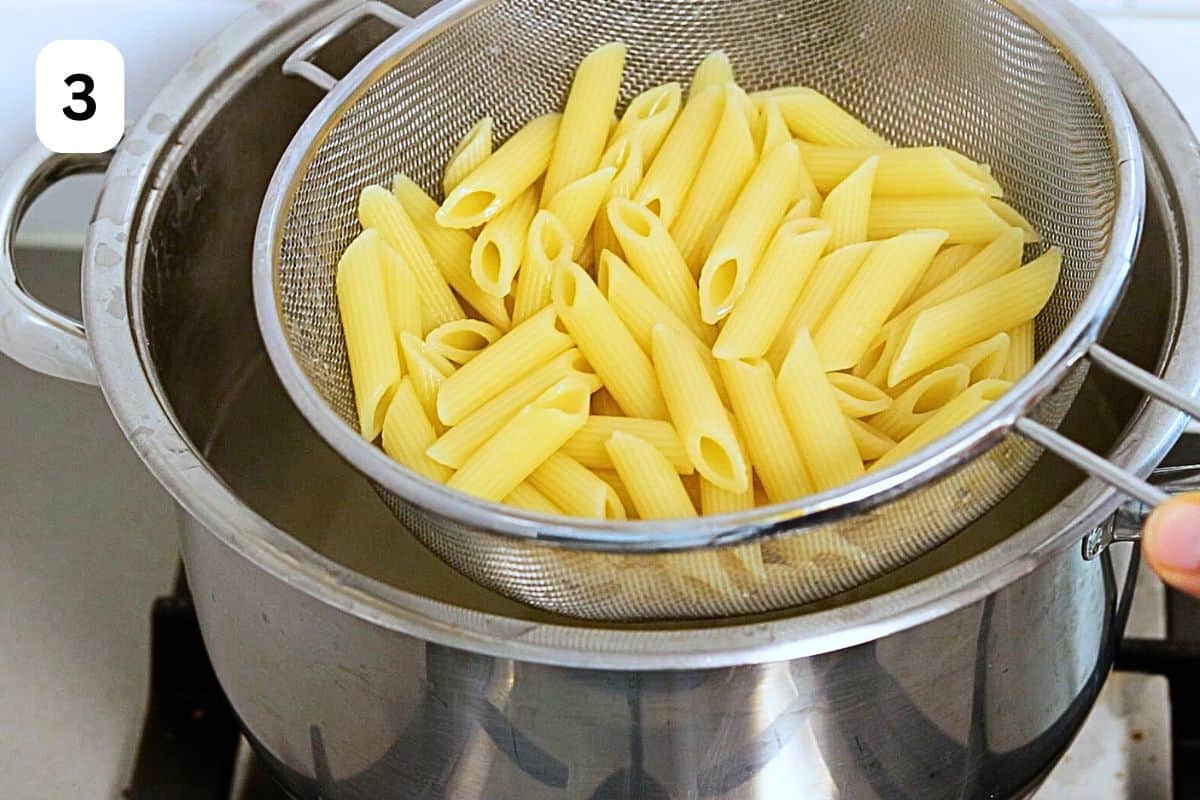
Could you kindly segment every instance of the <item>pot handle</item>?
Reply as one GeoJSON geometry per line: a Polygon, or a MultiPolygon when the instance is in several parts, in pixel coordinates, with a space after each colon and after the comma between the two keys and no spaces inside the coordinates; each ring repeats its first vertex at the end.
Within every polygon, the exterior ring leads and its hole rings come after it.
{"type": "MultiPolygon", "coordinates": [[[[1137,499],[1130,499],[1121,505],[1110,519],[1093,530],[1084,540],[1083,551],[1084,559],[1092,560],[1114,543],[1140,542],[1144,524],[1155,507],[1137,499]]],[[[1154,485],[1167,496],[1190,493],[1200,491],[1200,465],[1191,464],[1180,466],[1162,467],[1156,470],[1151,477],[1154,485]]]]}
{"type": "Polygon", "coordinates": [[[31,203],[48,187],[71,175],[105,171],[112,157],[112,152],[97,154],[56,154],[36,144],[13,162],[0,178],[0,310],[0,352],[32,370],[54,377],[97,386],[98,379],[82,323],[47,306],[29,294],[20,283],[15,270],[14,241],[18,227],[31,203]]]}
{"type": "Polygon", "coordinates": [[[377,0],[371,0],[349,11],[311,36],[286,58],[282,66],[282,71],[285,75],[303,78],[328,93],[336,84],[338,80],[310,60],[331,41],[368,17],[374,17],[400,30],[412,22],[412,18],[391,6],[377,0]]]}

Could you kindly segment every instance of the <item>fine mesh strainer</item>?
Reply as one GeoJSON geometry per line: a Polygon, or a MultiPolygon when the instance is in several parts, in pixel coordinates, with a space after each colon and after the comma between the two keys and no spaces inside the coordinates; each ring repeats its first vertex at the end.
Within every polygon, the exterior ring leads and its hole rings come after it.
{"type": "MultiPolygon", "coordinates": [[[[624,620],[715,617],[775,610],[824,598],[858,585],[923,554],[981,515],[1022,480],[1045,446],[1153,504],[1159,493],[1054,433],[1081,384],[1088,360],[1119,372],[1153,394],[1189,408],[1185,399],[1093,344],[1124,285],[1140,231],[1143,197],[1141,153],[1127,108],[1103,66],[1067,26],[1030,0],[465,0],[442,3],[404,27],[338,83],[307,60],[322,44],[319,36],[289,60],[289,70],[331,90],[289,146],[265,199],[255,250],[254,283],[260,323],[270,356],[293,400],[322,436],[369,479],[399,519],[437,555],[482,585],[538,607],[585,618],[624,620]],[[460,495],[410,472],[358,437],[352,386],[334,290],[335,264],[358,230],[355,201],[364,185],[388,183],[401,171],[434,193],[453,144],[480,116],[491,115],[501,139],[538,114],[561,108],[575,64],[594,47],[616,39],[630,46],[622,101],[653,84],[686,80],[705,53],[723,48],[746,90],[801,84],[821,89],[898,145],[944,144],[991,165],[1010,200],[1065,256],[1063,278],[1036,326],[1040,361],[1015,389],[962,429],[903,463],[843,488],[773,507],[691,521],[607,523],[544,517],[460,495]]],[[[367,2],[360,11],[400,22],[391,7],[367,2]]]]}

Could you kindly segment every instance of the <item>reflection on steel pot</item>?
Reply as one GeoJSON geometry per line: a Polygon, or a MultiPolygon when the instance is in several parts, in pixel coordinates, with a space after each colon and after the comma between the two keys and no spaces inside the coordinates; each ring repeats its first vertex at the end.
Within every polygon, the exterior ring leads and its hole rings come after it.
{"type": "MultiPolygon", "coordinates": [[[[521,607],[466,581],[414,543],[360,478],[309,430],[274,378],[257,335],[249,279],[250,250],[257,207],[278,156],[320,94],[279,69],[299,44],[358,3],[263,3],[193,61],[129,133],[112,162],[84,257],[85,327],[101,385],[130,442],[186,510],[182,550],[206,642],[222,684],[260,751],[298,796],[333,798],[856,798],[1018,798],[1038,783],[1080,725],[1109,669],[1132,585],[1127,558],[1082,558],[1079,543],[1112,515],[1120,497],[1047,457],[1003,503],[940,550],[879,581],[821,605],[767,617],[703,624],[592,626],[521,607]]],[[[1196,145],[1174,108],[1137,63],[1100,31],[1087,29],[1106,54],[1138,116],[1151,173],[1148,224],[1134,278],[1104,343],[1189,393],[1198,384],[1196,282],[1191,275],[1200,209],[1189,175],[1197,169],[1196,145]]],[[[1182,416],[1101,375],[1091,375],[1064,430],[1138,475],[1146,475],[1182,429],[1182,416]]],[[[352,29],[327,43],[321,61],[336,74],[388,29],[352,29]]],[[[35,329],[44,354],[78,330],[51,326],[35,329]]],[[[38,313],[9,294],[0,294],[4,313],[38,313]]],[[[0,332],[0,347],[12,352],[27,346],[0,332]]]]}

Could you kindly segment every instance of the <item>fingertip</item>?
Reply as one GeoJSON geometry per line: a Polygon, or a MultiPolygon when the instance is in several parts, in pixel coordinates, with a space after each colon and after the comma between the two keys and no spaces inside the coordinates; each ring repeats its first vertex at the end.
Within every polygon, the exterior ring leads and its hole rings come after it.
{"type": "Polygon", "coordinates": [[[1143,536],[1143,552],[1148,562],[1165,581],[1179,589],[1194,594],[1200,594],[1200,494],[1189,494],[1175,497],[1158,507],[1146,523],[1143,536]]]}

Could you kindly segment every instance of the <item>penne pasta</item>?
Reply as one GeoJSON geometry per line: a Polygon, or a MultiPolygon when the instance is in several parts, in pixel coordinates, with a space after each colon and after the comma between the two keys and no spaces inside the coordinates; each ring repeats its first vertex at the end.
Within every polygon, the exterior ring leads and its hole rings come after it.
{"type": "Polygon", "coordinates": [[[439,437],[428,449],[428,455],[437,462],[454,469],[461,467],[472,454],[522,408],[532,402],[543,392],[562,379],[573,377],[580,379],[594,392],[600,388],[600,381],[578,349],[570,349],[514,383],[439,437]]]}
{"type": "Polygon", "coordinates": [[[569,231],[552,212],[544,209],[536,214],[528,231],[523,261],[518,276],[512,315],[514,324],[520,324],[550,304],[550,288],[555,264],[561,261],[568,261],[574,248],[569,231]]]}
{"type": "Polygon", "coordinates": [[[860,456],[864,462],[871,462],[879,459],[897,445],[895,441],[869,424],[859,419],[848,418],[847,422],[860,456]]]}
{"type": "Polygon", "coordinates": [[[988,173],[962,156],[942,147],[889,148],[867,147],[835,147],[801,143],[801,152],[815,184],[821,192],[829,192],[869,158],[874,156],[880,159],[874,183],[874,196],[910,197],[933,196],[999,197],[1002,193],[1000,186],[988,173]]]}
{"type": "Polygon", "coordinates": [[[361,192],[358,208],[358,215],[364,229],[374,228],[412,271],[421,294],[423,313],[423,323],[428,329],[466,316],[412,221],[394,195],[382,187],[370,186],[361,192]]]}
{"type": "Polygon", "coordinates": [[[1001,332],[984,341],[966,348],[929,368],[933,370],[957,364],[966,367],[969,371],[969,382],[972,384],[991,379],[1005,379],[1005,373],[1012,347],[1009,333],[1001,332]]]}
{"type": "Polygon", "coordinates": [[[755,168],[756,154],[752,132],[741,105],[742,90],[733,83],[724,86],[724,106],[713,137],[678,216],[669,226],[671,235],[692,272],[698,273],[715,235],[733,206],[743,186],[755,168]]]}
{"type": "Polygon", "coordinates": [[[711,87],[719,87],[735,81],[735,77],[727,53],[722,50],[714,50],[702,59],[694,73],[689,89],[690,95],[694,96],[711,87]]]}
{"type": "Polygon", "coordinates": [[[389,315],[385,278],[380,259],[381,239],[376,231],[368,230],[360,234],[345,251],[339,262],[336,275],[336,290],[354,391],[360,434],[368,441],[374,441],[381,433],[390,401],[401,379],[401,369],[394,330],[389,315]]]}
{"type": "Polygon", "coordinates": [[[1041,241],[1040,235],[1029,220],[1007,203],[997,198],[987,198],[984,202],[988,207],[1010,226],[1015,227],[1023,231],[1026,243],[1037,243],[1041,241]]]}
{"type": "Polygon", "coordinates": [[[906,336],[911,324],[911,318],[899,317],[888,322],[853,369],[852,374],[862,378],[874,385],[882,388],[887,387],[887,376],[892,362],[906,336]]]}
{"type": "Polygon", "coordinates": [[[594,394],[591,409],[592,416],[623,416],[623,412],[610,393],[606,389],[602,388],[594,394]]]}
{"type": "Polygon", "coordinates": [[[947,237],[943,230],[911,231],[880,243],[873,249],[843,293],[834,304],[812,339],[828,372],[853,368],[866,352],[894,311],[896,305],[908,288],[926,268],[947,237]]]}
{"type": "Polygon", "coordinates": [[[495,297],[506,297],[511,291],[513,281],[522,262],[529,226],[537,210],[537,195],[536,188],[531,187],[484,226],[473,246],[470,259],[472,279],[486,292],[495,297]]]}
{"type": "Polygon", "coordinates": [[[794,220],[779,227],[768,249],[750,279],[745,291],[735,303],[713,347],[713,355],[719,359],[755,358],[764,356],[779,333],[802,288],[825,249],[831,232],[823,226],[814,230],[807,220],[794,220]]]}
{"type": "Polygon", "coordinates": [[[637,144],[646,164],[654,159],[680,112],[682,104],[682,90],[679,83],[671,82],[648,89],[637,96],[629,103],[612,136],[612,142],[624,140],[637,144]]]}
{"type": "Polygon", "coordinates": [[[411,378],[402,379],[390,403],[382,429],[382,445],[385,452],[396,461],[429,479],[442,483],[448,480],[453,471],[428,457],[426,451],[436,438],[436,431],[414,389],[411,378]]]}
{"type": "Polygon", "coordinates": [[[754,134],[755,147],[760,159],[780,146],[792,142],[792,135],[774,98],[769,98],[762,104],[754,134]]]}
{"type": "Polygon", "coordinates": [[[605,445],[613,433],[619,431],[633,435],[655,446],[680,474],[692,474],[695,470],[674,427],[668,421],[620,416],[598,416],[593,412],[584,426],[563,448],[562,452],[573,458],[586,467],[594,469],[614,469],[605,445]]]}
{"type": "Polygon", "coordinates": [[[728,315],[745,290],[766,249],[793,199],[791,187],[799,180],[799,153],[794,144],[789,142],[770,153],[761,161],[742,190],[719,231],[700,272],[700,316],[705,323],[714,324],[728,315]]]}
{"type": "Polygon", "coordinates": [[[436,418],[446,425],[455,425],[520,379],[571,347],[571,338],[558,329],[556,311],[548,307],[514,328],[464,366],[446,381],[438,395],[436,418]]]}
{"type": "MultiPolygon", "coordinates": [[[[829,247],[834,250],[866,241],[868,236],[872,205],[873,184],[879,161],[877,157],[871,156],[842,182],[829,193],[821,207],[821,218],[829,224],[834,232],[829,247]]],[[[885,238],[873,236],[869,238],[885,238]]]]}
{"type": "Polygon", "coordinates": [[[935,258],[919,281],[914,286],[907,297],[900,304],[902,308],[906,307],[914,300],[920,298],[934,288],[944,282],[982,251],[983,246],[976,244],[960,244],[944,248],[935,258]]]}
{"type": "Polygon", "coordinates": [[[470,130],[456,146],[452,152],[443,175],[443,190],[445,195],[449,195],[462,181],[467,176],[491,156],[493,149],[493,122],[491,117],[483,117],[470,130]]]}
{"type": "Polygon", "coordinates": [[[400,348],[413,389],[425,412],[438,432],[444,429],[437,417],[437,399],[446,378],[454,372],[453,365],[440,356],[436,356],[429,352],[423,341],[405,331],[400,338],[400,348]]]}
{"type": "Polygon", "coordinates": [[[690,460],[703,477],[722,488],[735,493],[745,492],[749,483],[747,462],[715,386],[707,371],[702,357],[679,331],[661,322],[652,330],[652,349],[654,366],[671,419],[680,435],[690,460]]]}
{"type": "MultiPolygon", "coordinates": [[[[870,239],[885,239],[913,229],[934,228],[946,230],[948,234],[947,244],[973,243],[984,244],[993,241],[1013,226],[1011,219],[1007,219],[999,211],[1016,213],[1001,201],[992,199],[925,197],[912,198],[876,197],[871,203],[868,235],[870,239]]],[[[1037,242],[1036,235],[1030,230],[1024,230],[1026,243],[1037,242]]]]}
{"type": "Polygon", "coordinates": [[[970,384],[970,371],[964,364],[955,364],[931,372],[916,381],[910,388],[898,395],[886,410],[871,419],[872,426],[889,437],[898,441],[903,439],[967,388],[970,384]]]}
{"type": "Polygon", "coordinates": [[[880,470],[890,466],[917,452],[926,446],[964,424],[1005,393],[1012,387],[1007,381],[989,380],[970,387],[928,419],[872,465],[872,470],[880,470]]]}
{"type": "Polygon", "coordinates": [[[647,167],[645,177],[633,196],[634,200],[654,213],[669,228],[677,217],[711,141],[723,108],[724,93],[721,87],[713,86],[701,92],[693,92],[664,141],[657,156],[647,167]]]}
{"type": "Polygon", "coordinates": [[[614,489],[594,473],[574,459],[560,451],[552,455],[528,476],[527,482],[568,515],[583,518],[610,520],[622,520],[626,518],[626,510],[614,489]]]}
{"type": "Polygon", "coordinates": [[[888,382],[892,386],[971,345],[1032,320],[1047,303],[1057,284],[1062,262],[1062,252],[1053,248],[1043,256],[1018,270],[917,314],[910,329],[889,369],[888,382]]]}
{"type": "Polygon", "coordinates": [[[646,520],[695,517],[696,511],[678,474],[664,455],[653,445],[630,433],[615,431],[606,442],[606,448],[617,473],[630,496],[639,518],[646,520]]]}
{"type": "Polygon", "coordinates": [[[627,519],[638,519],[636,507],[631,495],[618,474],[615,470],[592,470],[596,475],[607,483],[616,493],[626,511],[627,519]]]}
{"type": "Polygon", "coordinates": [[[1015,383],[1031,371],[1036,361],[1035,330],[1033,320],[1017,326],[1009,331],[1010,343],[1010,351],[1001,378],[1015,383]]]}
{"type": "Polygon", "coordinates": [[[601,158],[601,167],[613,167],[616,171],[601,205],[600,210],[595,216],[592,232],[595,251],[598,259],[605,249],[622,256],[623,252],[608,221],[607,208],[614,199],[628,199],[640,183],[644,175],[643,169],[645,162],[640,138],[633,136],[625,136],[615,141],[601,158]]]}
{"type": "Polygon", "coordinates": [[[794,438],[799,447],[815,489],[819,492],[853,481],[864,474],[864,467],[848,425],[807,328],[801,328],[790,351],[779,372],[777,383],[778,398],[794,438]]]}
{"type": "Polygon", "coordinates": [[[485,320],[506,332],[512,325],[503,299],[486,294],[473,280],[470,269],[470,256],[474,239],[465,231],[441,227],[436,221],[437,203],[422,189],[405,175],[397,175],[393,181],[392,192],[412,221],[433,258],[449,285],[485,320]]]}
{"type": "Polygon", "coordinates": [[[554,307],[574,341],[626,415],[665,420],[668,411],[651,362],[584,270],[574,263],[559,263],[555,268],[552,290],[554,307]]]}
{"type": "Polygon", "coordinates": [[[740,424],[750,462],[771,502],[783,502],[810,493],[813,487],[798,447],[793,439],[777,395],[775,377],[768,363],[760,359],[720,360],[721,374],[731,401],[733,411],[740,424]]]}
{"type": "Polygon", "coordinates": [[[565,187],[596,169],[608,138],[609,124],[616,106],[624,69],[626,46],[620,43],[610,43],[596,49],[582,60],[577,68],[566,103],[558,136],[547,168],[542,197],[544,208],[565,187]]]}
{"type": "Polygon", "coordinates": [[[1019,229],[1009,228],[1006,232],[983,248],[979,253],[939,284],[914,301],[904,310],[904,314],[913,315],[924,309],[932,307],[1020,268],[1024,249],[1023,235],[1019,229]]]}
{"type": "Polygon", "coordinates": [[[577,259],[582,255],[588,235],[607,195],[616,173],[615,167],[603,167],[566,185],[544,205],[565,226],[574,245],[572,258],[577,259]]]}
{"type": "Polygon", "coordinates": [[[390,320],[398,343],[400,334],[406,331],[418,337],[424,334],[423,316],[423,305],[418,284],[412,271],[393,249],[380,237],[374,229],[366,229],[374,235],[383,273],[390,320]]]}
{"type": "Polygon", "coordinates": [[[551,515],[563,515],[565,512],[537,490],[527,480],[517,486],[509,495],[504,498],[503,503],[518,508],[536,513],[551,515]]]}
{"type": "Polygon", "coordinates": [[[787,88],[771,92],[793,134],[798,138],[811,143],[849,147],[885,148],[889,146],[885,140],[820,92],[807,88],[787,88]]]}
{"type": "Polygon", "coordinates": [[[879,414],[892,406],[892,398],[880,388],[860,377],[845,373],[835,372],[826,374],[835,393],[840,409],[849,418],[863,418],[879,414]]]}
{"type": "Polygon", "coordinates": [[[463,365],[472,359],[502,336],[502,331],[490,324],[479,320],[466,319],[444,324],[429,333],[425,341],[428,351],[434,355],[439,356],[454,364],[463,365]]]}
{"type": "Polygon", "coordinates": [[[591,390],[583,380],[571,377],[561,380],[520,411],[491,438],[481,446],[447,482],[448,487],[491,501],[499,501],[510,494],[567,441],[586,421],[591,390]]]}
{"type": "Polygon", "coordinates": [[[440,227],[470,229],[487,223],[529,189],[546,170],[559,130],[561,115],[549,114],[530,121],[457,185],[436,212],[436,220],[440,227]]]}
{"type": "Polygon", "coordinates": [[[755,507],[754,485],[752,481],[747,480],[747,489],[741,492],[731,492],[701,477],[700,482],[700,504],[702,516],[710,516],[733,513],[750,509],[755,507]]]}

